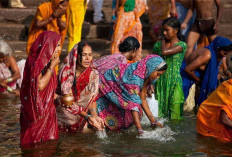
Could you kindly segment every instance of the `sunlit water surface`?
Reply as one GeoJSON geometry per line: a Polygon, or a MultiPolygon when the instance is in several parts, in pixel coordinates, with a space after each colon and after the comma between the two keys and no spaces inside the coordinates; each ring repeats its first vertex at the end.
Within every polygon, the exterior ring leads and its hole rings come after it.
{"type": "Polygon", "coordinates": [[[228,144],[222,143],[215,139],[201,136],[196,133],[196,116],[193,114],[186,114],[184,120],[180,121],[169,121],[165,119],[161,119],[160,121],[164,122],[164,128],[151,129],[148,122],[143,120],[143,124],[145,132],[142,136],[138,136],[134,127],[123,132],[98,132],[95,134],[90,134],[74,133],[76,134],[61,133],[58,141],[51,141],[44,143],[31,146],[22,150],[19,145],[20,138],[19,112],[20,106],[20,102],[19,98],[0,95],[0,156],[39,156],[43,157],[50,156],[178,156],[232,156],[232,144],[228,144]]]}

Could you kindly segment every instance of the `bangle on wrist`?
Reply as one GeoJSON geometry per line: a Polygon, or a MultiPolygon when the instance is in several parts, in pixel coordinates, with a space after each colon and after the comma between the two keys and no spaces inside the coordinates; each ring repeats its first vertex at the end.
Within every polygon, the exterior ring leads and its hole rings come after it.
{"type": "Polygon", "coordinates": [[[156,126],[156,125],[158,121],[156,119],[155,122],[151,123],[151,126],[156,126]]]}
{"type": "Polygon", "coordinates": [[[9,83],[13,81],[13,79],[12,78],[8,78],[7,80],[6,78],[6,83],[9,83]]]}
{"type": "Polygon", "coordinates": [[[143,133],[145,131],[141,129],[138,129],[137,132],[139,133],[143,133]]]}
{"type": "Polygon", "coordinates": [[[95,110],[96,112],[96,110],[97,109],[94,108],[90,109],[89,113],[90,112],[91,112],[95,110]]]}
{"type": "Polygon", "coordinates": [[[46,70],[51,72],[51,74],[53,74],[53,70],[52,70],[49,68],[46,70]]]}
{"type": "Polygon", "coordinates": [[[13,93],[13,88],[12,88],[8,86],[7,87],[7,91],[11,93],[12,91],[13,93]]]}
{"type": "Polygon", "coordinates": [[[88,114],[88,115],[84,117],[86,121],[90,118],[88,117],[92,117],[92,116],[88,114]]]}

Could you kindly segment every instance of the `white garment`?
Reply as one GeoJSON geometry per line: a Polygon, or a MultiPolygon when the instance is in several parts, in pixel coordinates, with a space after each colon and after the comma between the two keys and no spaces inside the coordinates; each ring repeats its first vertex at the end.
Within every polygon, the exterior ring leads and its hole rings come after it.
{"type": "Polygon", "coordinates": [[[102,10],[103,0],[92,0],[93,7],[94,9],[94,13],[93,22],[96,23],[102,20],[103,18],[102,10]]]}
{"type": "Polygon", "coordinates": [[[21,86],[23,78],[24,69],[26,60],[24,59],[23,59],[19,61],[18,60],[17,64],[20,72],[21,78],[17,80],[17,85],[18,83],[19,88],[21,88],[21,86]]]}
{"type": "Polygon", "coordinates": [[[21,1],[22,0],[10,0],[10,7],[21,8],[25,8],[25,7],[21,1]]]}
{"type": "MultiPolygon", "coordinates": [[[[152,97],[147,97],[146,99],[149,107],[154,117],[158,117],[158,102],[155,98],[155,96],[156,95],[152,94],[152,97]]],[[[143,111],[143,116],[141,122],[141,124],[150,124],[150,122],[145,113],[143,111]]]]}

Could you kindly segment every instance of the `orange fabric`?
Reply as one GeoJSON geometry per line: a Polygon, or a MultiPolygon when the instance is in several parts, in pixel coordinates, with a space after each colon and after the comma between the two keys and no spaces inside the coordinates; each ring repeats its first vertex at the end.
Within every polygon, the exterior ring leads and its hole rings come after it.
{"type": "MultiPolygon", "coordinates": [[[[37,19],[41,19],[42,16],[42,19],[46,19],[50,17],[55,9],[59,4],[59,3],[64,0],[51,0],[50,2],[46,2],[40,5],[37,10],[36,14],[34,17],[32,22],[30,26],[28,39],[26,53],[27,51],[27,56],[30,52],[30,48],[36,39],[43,31],[47,31],[47,30],[56,32],[62,36],[61,46],[63,44],[65,37],[67,28],[66,30],[60,31],[58,26],[57,23],[57,19],[54,19],[51,23],[47,24],[45,28],[40,28],[36,27],[35,23],[37,19]]],[[[67,17],[66,15],[66,24],[68,22],[67,17]]],[[[62,20],[65,19],[63,16],[62,19],[62,20]]]]}
{"type": "Polygon", "coordinates": [[[197,48],[204,48],[204,47],[209,45],[209,42],[207,36],[203,35],[199,37],[201,38],[199,39],[197,44],[197,48]]]}
{"type": "Polygon", "coordinates": [[[139,61],[141,59],[142,43],[142,39],[143,35],[142,30],[142,26],[141,22],[139,18],[145,11],[146,9],[146,5],[144,0],[136,0],[136,3],[134,11],[128,12],[124,12],[124,5],[126,1],[127,0],[124,0],[120,8],[119,7],[119,12],[115,25],[114,33],[111,40],[111,54],[120,53],[118,47],[118,46],[123,40],[129,36],[132,36],[138,39],[139,42],[141,47],[140,47],[138,55],[137,57],[139,61]]]}
{"type": "Polygon", "coordinates": [[[222,110],[223,110],[227,113],[228,117],[232,120],[232,100],[231,102],[232,94],[232,79],[231,79],[222,83],[205,101],[200,105],[197,116],[197,132],[202,135],[207,136],[211,136],[219,139],[226,142],[232,142],[232,129],[227,127],[220,122],[220,115],[222,110]]]}

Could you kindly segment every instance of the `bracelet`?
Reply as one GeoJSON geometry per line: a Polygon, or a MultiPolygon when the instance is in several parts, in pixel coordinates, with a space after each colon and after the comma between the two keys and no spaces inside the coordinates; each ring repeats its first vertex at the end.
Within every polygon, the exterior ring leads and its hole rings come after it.
{"type": "Polygon", "coordinates": [[[136,130],[140,133],[143,133],[145,131],[141,129],[136,130]]]}
{"type": "Polygon", "coordinates": [[[9,83],[13,81],[13,79],[12,78],[8,78],[7,80],[6,78],[6,83],[9,83]]]}
{"type": "Polygon", "coordinates": [[[95,110],[97,109],[94,108],[90,109],[89,113],[90,112],[94,110],[97,111],[95,110]]]}
{"type": "Polygon", "coordinates": [[[46,70],[49,71],[53,74],[53,70],[52,70],[49,68],[46,70]]]}
{"type": "Polygon", "coordinates": [[[12,91],[13,93],[13,88],[12,88],[8,86],[7,89],[7,91],[11,93],[12,91]]]}
{"type": "Polygon", "coordinates": [[[156,125],[158,121],[156,119],[154,123],[151,123],[151,126],[155,126],[156,125]]]}
{"type": "Polygon", "coordinates": [[[88,114],[88,115],[84,117],[86,121],[87,121],[89,117],[93,117],[92,116],[88,114]]]}

